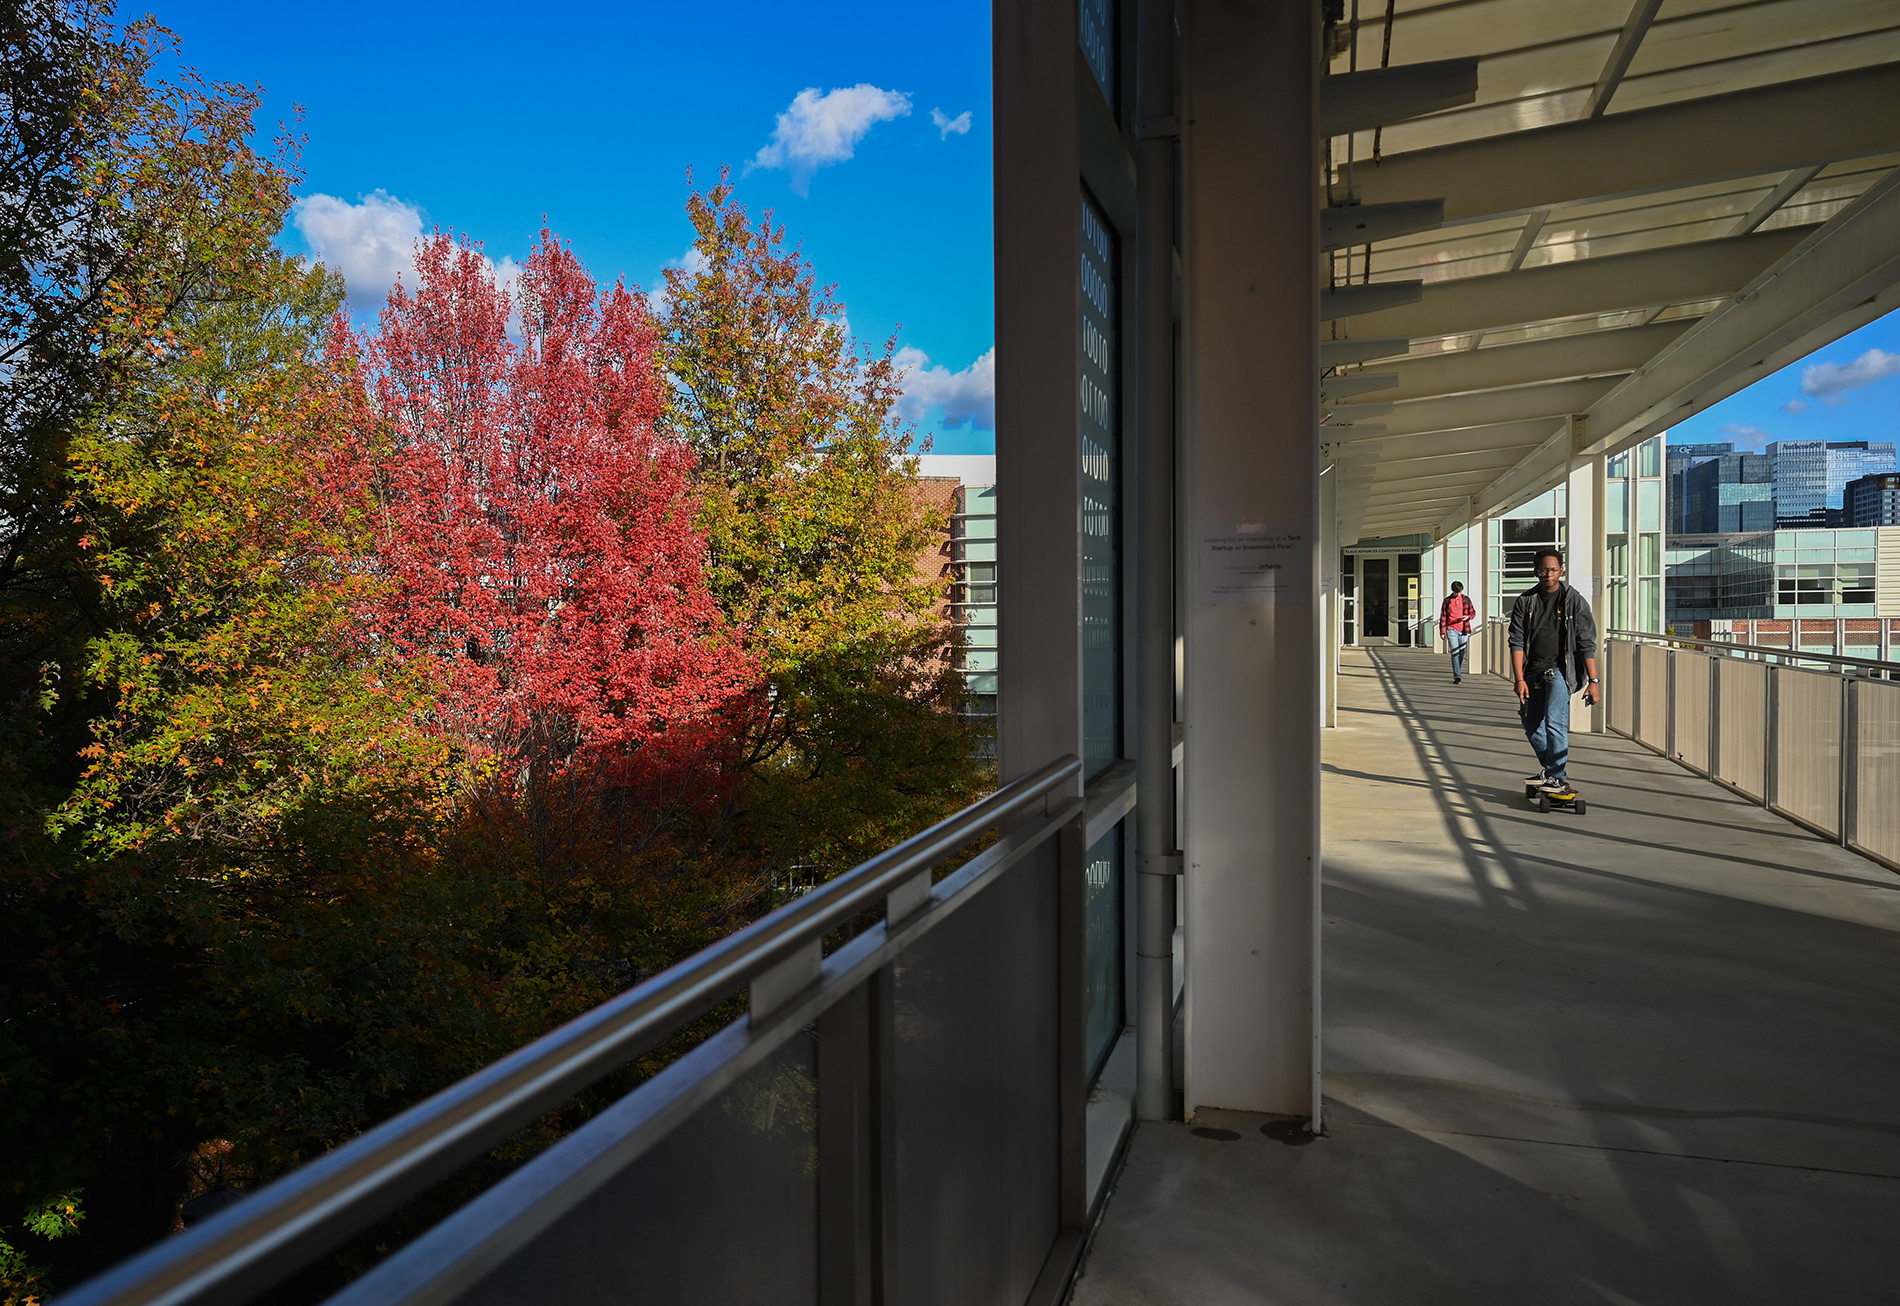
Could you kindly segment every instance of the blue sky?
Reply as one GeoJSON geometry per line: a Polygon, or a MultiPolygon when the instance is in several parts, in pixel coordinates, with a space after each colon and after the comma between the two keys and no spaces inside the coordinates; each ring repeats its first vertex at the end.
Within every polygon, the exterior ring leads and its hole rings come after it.
{"type": "Polygon", "coordinates": [[[469,234],[497,261],[525,256],[544,217],[604,281],[618,274],[648,289],[687,246],[687,170],[708,185],[722,163],[739,172],[766,150],[765,163],[738,179],[738,198],[755,212],[772,208],[825,280],[837,283],[856,335],[878,344],[895,328],[916,373],[908,408],[942,453],[990,453],[993,442],[989,5],[968,0],[925,7],[849,2],[798,15],[779,5],[457,5],[329,3],[319,16],[300,6],[149,0],[155,17],[179,36],[185,60],[210,77],[260,85],[267,91],[266,133],[301,104],[306,135],[303,227],[285,233],[288,249],[323,253],[347,272],[358,308],[374,306],[419,223],[469,234]]]}
{"type": "Polygon", "coordinates": [[[1886,316],[1700,413],[1669,431],[1669,444],[1731,442],[1738,450],[1759,451],[1773,440],[1900,440],[1900,311],[1886,316]]]}

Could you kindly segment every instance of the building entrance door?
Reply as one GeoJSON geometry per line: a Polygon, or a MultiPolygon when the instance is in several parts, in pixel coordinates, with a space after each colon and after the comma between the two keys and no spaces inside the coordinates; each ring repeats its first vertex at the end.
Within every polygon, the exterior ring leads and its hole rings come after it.
{"type": "Polygon", "coordinates": [[[1388,556],[1363,556],[1361,560],[1361,583],[1360,602],[1363,643],[1389,643],[1392,638],[1392,558],[1388,556]]]}

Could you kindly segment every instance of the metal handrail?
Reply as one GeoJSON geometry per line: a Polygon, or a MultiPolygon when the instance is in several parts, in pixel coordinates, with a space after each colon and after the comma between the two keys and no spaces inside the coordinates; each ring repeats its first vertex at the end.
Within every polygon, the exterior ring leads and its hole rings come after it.
{"type": "Polygon", "coordinates": [[[1730,651],[1804,661],[1822,662],[1889,672],[1900,671],[1900,661],[1857,658],[1840,655],[1811,652],[1796,646],[1785,647],[1743,644],[1674,635],[1618,630],[1604,631],[1605,637],[1652,641],[1670,645],[1730,651]]]}
{"type": "Polygon", "coordinates": [[[1080,761],[1066,755],[1005,787],[268,1185],[249,1199],[95,1277],[59,1299],[59,1306],[205,1306],[238,1302],[274,1284],[655,1044],[729,995],[805,950],[818,948],[826,935],[931,868],[987,829],[1010,820],[1080,776],[1080,761]]]}

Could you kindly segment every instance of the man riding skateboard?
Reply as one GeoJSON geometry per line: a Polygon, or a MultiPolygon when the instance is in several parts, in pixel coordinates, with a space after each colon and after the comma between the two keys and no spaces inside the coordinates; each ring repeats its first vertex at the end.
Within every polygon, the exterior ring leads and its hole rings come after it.
{"type": "Polygon", "coordinates": [[[1563,558],[1555,547],[1539,550],[1534,564],[1538,583],[1515,598],[1509,622],[1509,652],[1523,727],[1541,765],[1540,773],[1526,780],[1526,787],[1555,795],[1575,796],[1567,776],[1570,696],[1580,685],[1587,703],[1594,706],[1600,694],[1596,656],[1597,630],[1587,598],[1563,582],[1563,558]]]}

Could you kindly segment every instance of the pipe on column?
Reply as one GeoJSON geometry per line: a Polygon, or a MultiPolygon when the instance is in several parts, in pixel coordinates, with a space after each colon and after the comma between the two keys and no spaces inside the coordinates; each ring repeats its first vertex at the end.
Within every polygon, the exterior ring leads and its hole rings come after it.
{"type": "Polygon", "coordinates": [[[1138,12],[1137,85],[1137,203],[1138,529],[1136,590],[1137,718],[1137,1118],[1162,1121],[1172,1114],[1173,948],[1175,888],[1183,861],[1175,846],[1173,755],[1174,681],[1174,288],[1173,223],[1175,203],[1174,20],[1172,0],[1141,0],[1138,12]]]}

